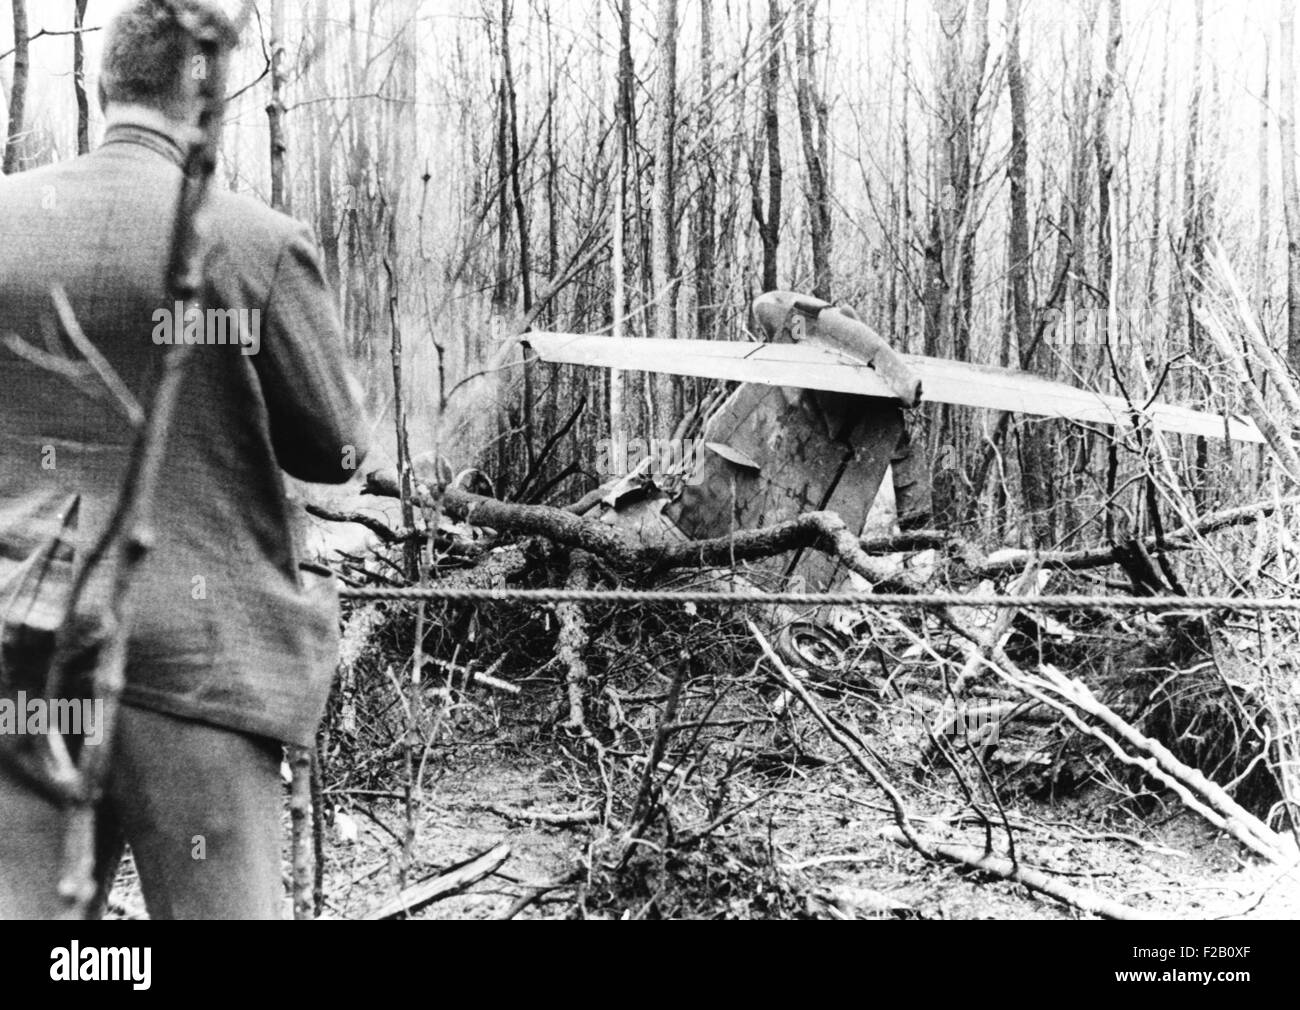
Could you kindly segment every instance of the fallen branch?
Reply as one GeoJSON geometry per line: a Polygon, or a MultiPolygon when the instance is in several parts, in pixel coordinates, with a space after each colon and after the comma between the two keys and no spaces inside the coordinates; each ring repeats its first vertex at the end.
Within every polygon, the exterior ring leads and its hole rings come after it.
{"type": "Polygon", "coordinates": [[[511,849],[507,843],[502,842],[476,857],[440,875],[432,877],[406,888],[394,899],[374,909],[362,916],[363,921],[374,921],[394,918],[413,913],[431,902],[461,891],[494,872],[510,857],[511,849]]]}
{"type": "MultiPolygon", "coordinates": [[[[1086,912],[1117,920],[1163,919],[1168,917],[1152,913],[1144,913],[1090,891],[1085,891],[1056,880],[1041,872],[1031,869],[1004,857],[994,855],[977,846],[938,842],[932,845],[932,855],[1007,879],[1086,912]]],[[[901,844],[911,842],[898,828],[885,828],[882,832],[883,837],[901,844]]]]}
{"type": "Polygon", "coordinates": [[[523,690],[516,684],[499,678],[494,675],[506,658],[504,654],[487,669],[482,671],[475,670],[471,667],[461,665],[435,658],[428,660],[429,664],[448,673],[447,687],[451,686],[458,675],[461,679],[463,689],[468,689],[476,685],[481,685],[513,695],[518,695],[523,690]]]}
{"type": "MultiPolygon", "coordinates": [[[[1129,759],[1154,777],[1173,786],[1186,803],[1190,794],[1197,802],[1188,804],[1205,816],[1207,806],[1216,816],[1207,818],[1261,856],[1277,864],[1288,859],[1283,838],[1233,800],[1222,787],[1210,780],[1200,771],[1179,761],[1164,745],[1140,732],[1097,698],[1081,680],[1069,678],[1045,663],[1042,676],[1062,698],[1111,729],[1132,748],[1149,756],[1144,759],[1129,759]]],[[[996,658],[1000,664],[1010,663],[1009,658],[999,649],[996,658]]],[[[1123,757],[1114,746],[1112,751],[1123,757]]]]}
{"type": "Polygon", "coordinates": [[[531,889],[519,898],[503,913],[496,918],[503,921],[512,919],[549,892],[570,886],[582,879],[584,871],[581,867],[576,867],[570,872],[555,880],[531,889]]]}
{"type": "MultiPolygon", "coordinates": [[[[816,549],[839,559],[846,567],[873,583],[885,580],[893,570],[868,556],[839,516],[831,512],[810,512],[766,528],[706,540],[645,544],[627,532],[598,521],[584,519],[564,508],[508,503],[450,486],[442,490],[441,504],[445,514],[458,521],[526,535],[540,535],[556,543],[596,555],[618,568],[633,571],[663,571],[682,567],[725,566],[735,562],[760,559],[795,550],[816,549]]],[[[397,497],[396,477],[389,471],[373,471],[366,478],[365,493],[397,497]]]]}
{"type": "Polygon", "coordinates": [[[570,827],[598,822],[601,812],[593,810],[562,812],[519,808],[496,804],[488,804],[482,808],[509,820],[544,824],[557,827],[570,827]]]}
{"type": "Polygon", "coordinates": [[[323,506],[310,502],[304,502],[304,508],[308,514],[327,521],[361,525],[375,534],[385,543],[394,543],[425,539],[426,535],[423,531],[403,529],[394,529],[376,517],[361,512],[345,512],[323,506]]]}
{"type": "MultiPolygon", "coordinates": [[[[1029,563],[1077,571],[1125,563],[1133,545],[1064,551],[999,550],[994,557],[981,557],[968,543],[937,530],[914,531],[889,537],[857,538],[835,512],[810,512],[768,527],[704,540],[645,543],[618,528],[582,516],[598,504],[608,488],[598,488],[567,508],[507,503],[449,486],[443,491],[443,510],[455,520],[520,534],[539,535],[561,545],[593,553],[620,569],[659,572],[688,567],[727,567],[736,562],[757,560],[797,550],[816,549],[841,560],[846,566],[874,585],[900,576],[898,565],[878,560],[873,555],[904,553],[918,549],[941,548],[975,578],[992,578],[1021,573],[1029,563]]],[[[1300,495],[1265,501],[1219,511],[1166,534],[1161,544],[1155,536],[1137,542],[1145,550],[1189,549],[1200,537],[1229,527],[1257,521],[1280,507],[1300,506],[1300,495]]],[[[397,497],[396,477],[389,471],[374,471],[368,475],[364,493],[397,497]]],[[[318,508],[312,514],[334,518],[318,508]]]]}
{"type": "MultiPolygon", "coordinates": [[[[999,647],[994,647],[984,661],[991,670],[1007,683],[1064,715],[1079,731],[1097,739],[1122,762],[1140,768],[1179,796],[1183,803],[1218,829],[1225,831],[1264,859],[1274,863],[1284,862],[1289,857],[1283,839],[1232,799],[1222,787],[1211,781],[1198,770],[1180,761],[1161,743],[1143,734],[1097,698],[1081,680],[1069,678],[1045,663],[1037,676],[1026,673],[999,647]],[[1080,716],[1080,711],[1116,733],[1118,740],[1080,716]],[[1138,754],[1129,753],[1119,739],[1138,754]]],[[[974,641],[976,636],[954,622],[952,626],[974,641]]]]}

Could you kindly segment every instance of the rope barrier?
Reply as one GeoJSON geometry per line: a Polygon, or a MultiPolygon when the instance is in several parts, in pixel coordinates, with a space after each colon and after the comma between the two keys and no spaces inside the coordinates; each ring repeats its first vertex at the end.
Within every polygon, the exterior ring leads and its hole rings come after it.
{"type": "Polygon", "coordinates": [[[776,606],[855,606],[936,609],[949,607],[1053,610],[1100,609],[1164,613],[1229,609],[1250,612],[1300,612],[1300,598],[1281,597],[1167,596],[1103,596],[1076,594],[1012,596],[992,594],[827,592],[813,593],[782,592],[766,593],[732,591],[680,590],[455,588],[431,586],[427,587],[341,587],[341,598],[381,601],[433,601],[470,603],[509,602],[544,604],[571,603],[606,604],[643,604],[662,603],[776,606]]]}

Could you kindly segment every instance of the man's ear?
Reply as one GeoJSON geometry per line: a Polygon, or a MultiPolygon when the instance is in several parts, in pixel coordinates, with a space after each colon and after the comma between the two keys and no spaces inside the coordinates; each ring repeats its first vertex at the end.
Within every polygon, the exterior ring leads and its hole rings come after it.
{"type": "Polygon", "coordinates": [[[97,82],[97,95],[101,111],[107,113],[108,100],[102,76],[100,76],[97,82]]]}

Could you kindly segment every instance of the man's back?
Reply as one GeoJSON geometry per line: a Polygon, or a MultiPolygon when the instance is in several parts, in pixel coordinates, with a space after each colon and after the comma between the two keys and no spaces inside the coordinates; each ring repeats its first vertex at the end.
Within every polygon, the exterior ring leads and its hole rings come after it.
{"type": "MultiPolygon", "coordinates": [[[[309,481],[346,481],[365,453],[360,407],[345,375],[341,332],[305,228],[247,198],[215,191],[209,204],[205,304],[212,325],[190,326],[190,336],[229,341],[194,348],[168,444],[157,508],[157,545],[140,577],[136,623],[130,649],[126,699],[156,710],[284,739],[308,739],[323,700],[319,680],[332,668],[333,612],[301,585],[280,468],[309,481]]],[[[82,328],[142,404],[148,404],[166,346],[158,341],[182,338],[187,322],[169,302],[165,274],[181,176],[179,148],[163,134],[137,126],[117,126],[92,155],[0,180],[0,329],[43,349],[55,322],[52,287],[62,286],[82,328]]],[[[0,582],[58,519],[74,495],[80,495],[80,543],[93,542],[116,499],[133,437],[121,411],[109,396],[91,397],[49,369],[0,349],[0,582]]]]}

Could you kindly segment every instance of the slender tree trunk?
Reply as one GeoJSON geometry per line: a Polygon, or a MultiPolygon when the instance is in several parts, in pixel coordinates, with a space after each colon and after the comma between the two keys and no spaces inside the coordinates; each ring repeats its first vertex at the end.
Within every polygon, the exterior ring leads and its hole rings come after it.
{"type": "Polygon", "coordinates": [[[508,263],[507,259],[510,221],[509,200],[508,111],[505,81],[503,77],[498,83],[496,91],[496,111],[495,152],[498,171],[497,175],[496,266],[492,300],[494,309],[499,313],[510,309],[510,291],[508,263]]]}
{"type": "MultiPolygon", "coordinates": [[[[1195,300],[1199,294],[1205,258],[1204,197],[1201,188],[1202,75],[1203,55],[1204,0],[1195,0],[1195,32],[1192,87],[1189,109],[1188,136],[1184,168],[1184,236],[1183,291],[1185,299],[1195,300]]],[[[1197,436],[1195,443],[1195,459],[1191,482],[1194,499],[1199,509],[1205,507],[1210,476],[1207,439],[1197,436]]],[[[1203,342],[1199,322],[1189,310],[1185,315],[1187,327],[1187,346],[1192,355],[1197,358],[1201,355],[1203,342]]],[[[1198,397],[1209,393],[1208,384],[1193,379],[1192,394],[1198,397]]]]}
{"type": "MultiPolygon", "coordinates": [[[[615,103],[616,161],[615,206],[612,220],[613,238],[613,300],[612,313],[614,338],[622,338],[625,332],[626,292],[626,240],[628,173],[634,112],[633,105],[634,70],[631,53],[631,0],[622,0],[619,10],[618,83],[615,103]]],[[[610,434],[612,438],[625,437],[627,424],[624,381],[623,373],[617,369],[610,372],[610,434]]]]}
{"type": "Polygon", "coordinates": [[[653,283],[656,300],[655,331],[658,337],[675,337],[673,284],[675,268],[675,168],[674,163],[676,96],[677,0],[659,0],[656,47],[658,62],[656,96],[655,168],[651,222],[653,283]]]}
{"type": "Polygon", "coordinates": [[[1258,201],[1258,226],[1256,244],[1255,296],[1259,319],[1267,321],[1269,313],[1269,254],[1271,218],[1270,207],[1269,132],[1270,70],[1270,47],[1265,36],[1263,79],[1261,91],[1259,127],[1257,143],[1257,160],[1259,176],[1258,201]]]}
{"type": "Polygon", "coordinates": [[[778,97],[783,16],[777,0],[768,0],[768,27],[767,54],[763,76],[763,129],[756,139],[750,165],[752,211],[763,248],[762,291],[770,291],[779,288],[777,265],[782,204],[782,167],[779,130],[778,97]],[[760,182],[764,153],[766,157],[768,177],[767,207],[764,211],[760,182]]]}
{"type": "MultiPolygon", "coordinates": [[[[558,98],[558,70],[554,58],[554,37],[550,4],[547,0],[544,11],[546,34],[547,97],[549,113],[546,118],[546,162],[547,170],[545,186],[548,219],[546,276],[553,278],[557,276],[560,268],[557,202],[557,186],[559,167],[556,151],[555,110],[558,98]]],[[[548,324],[554,324],[555,313],[554,304],[547,306],[545,317],[548,324]]]]}
{"type": "MultiPolygon", "coordinates": [[[[656,124],[654,150],[654,178],[651,211],[652,261],[652,288],[655,301],[654,332],[659,339],[676,338],[676,264],[675,161],[677,13],[677,0],[659,0],[656,49],[658,58],[656,97],[656,124]]],[[[675,417],[680,416],[682,407],[679,386],[674,376],[660,375],[655,386],[654,418],[650,430],[663,437],[671,436],[675,417]]]]}
{"type": "MultiPolygon", "coordinates": [[[[914,221],[912,203],[912,153],[910,137],[910,95],[913,87],[910,74],[904,74],[901,125],[902,174],[900,183],[901,201],[898,244],[905,256],[913,247],[914,221]]],[[[901,322],[898,327],[901,334],[901,348],[905,351],[911,350],[911,297],[903,297],[901,308],[901,322]]],[[[903,41],[905,47],[909,40],[910,21],[908,12],[909,8],[904,3],[902,12],[903,24],[903,41]]],[[[905,276],[910,277],[910,269],[905,276]]]]}
{"type": "Polygon", "coordinates": [[[1297,180],[1295,118],[1295,62],[1294,45],[1296,0],[1283,0],[1280,34],[1279,88],[1280,94],[1279,125],[1284,215],[1287,235],[1287,360],[1293,370],[1300,372],[1300,184],[1297,180]]]}
{"type": "Polygon", "coordinates": [[[974,162],[975,134],[978,105],[981,98],[989,48],[988,23],[989,0],[974,0],[968,30],[971,37],[971,54],[960,68],[961,104],[959,108],[960,144],[956,151],[959,186],[958,198],[960,211],[957,221],[960,260],[958,293],[953,305],[955,315],[953,327],[955,355],[961,360],[969,360],[971,348],[971,321],[973,312],[976,233],[978,223],[975,211],[977,166],[974,162]]]}
{"type": "Polygon", "coordinates": [[[814,33],[816,0],[798,0],[794,14],[796,58],[796,97],[802,146],[808,178],[807,194],[814,275],[814,296],[831,301],[834,286],[831,271],[832,230],[827,157],[828,107],[814,84],[814,33]]]}
{"type": "Polygon", "coordinates": [[[520,152],[517,100],[510,52],[509,29],[512,11],[510,0],[502,0],[502,38],[501,42],[502,76],[507,100],[509,119],[510,169],[511,189],[518,233],[520,277],[522,293],[522,309],[526,314],[531,310],[533,302],[531,282],[529,231],[522,191],[520,176],[521,157],[520,152]]]}
{"type": "MultiPolygon", "coordinates": [[[[1106,374],[1109,368],[1118,369],[1120,360],[1113,343],[1119,336],[1111,330],[1111,289],[1114,276],[1114,235],[1112,225],[1113,212],[1111,194],[1114,169],[1111,145],[1110,112],[1117,81],[1117,61],[1122,35],[1120,0],[1109,0],[1104,69],[1096,110],[1094,133],[1094,155],[1097,166],[1097,261],[1096,284],[1098,292],[1097,332],[1100,338],[1097,364],[1098,374],[1106,374]]],[[[1109,543],[1114,544],[1117,520],[1123,520],[1127,514],[1114,499],[1114,487],[1118,464],[1117,447],[1112,440],[1107,445],[1107,500],[1105,531],[1109,543]]],[[[1076,469],[1091,468],[1092,441],[1085,435],[1081,443],[1081,466],[1076,469]]]]}
{"type": "MultiPolygon", "coordinates": [[[[1109,0],[1108,15],[1108,34],[1105,59],[1105,69],[1096,111],[1094,143],[1097,168],[1098,215],[1097,228],[1097,283],[1105,309],[1108,302],[1105,283],[1111,272],[1113,238],[1110,226],[1110,185],[1114,169],[1111,152],[1109,125],[1110,106],[1115,89],[1117,73],[1117,55],[1122,33],[1120,0],[1109,0]]],[[[1109,333],[1103,328],[1103,340],[1109,340],[1109,333]]]]}
{"type": "MultiPolygon", "coordinates": [[[[1011,308],[1019,361],[1029,368],[1037,355],[1033,347],[1033,310],[1030,299],[1030,278],[1032,263],[1030,259],[1027,186],[1028,140],[1025,78],[1020,53],[1020,0],[1009,0],[1007,14],[1011,26],[1007,52],[1007,81],[1011,114],[1011,147],[1008,172],[1010,193],[1009,276],[1011,308]]],[[[1034,546],[1045,547],[1052,543],[1052,520],[1051,467],[1039,424],[1029,424],[1022,438],[1023,453],[1021,480],[1034,546]]]]}
{"type": "Polygon", "coordinates": [[[1164,216],[1161,202],[1168,95],[1171,14],[1166,7],[1164,39],[1160,92],[1155,128],[1156,134],[1156,144],[1150,208],[1152,222],[1148,250],[1148,260],[1145,301],[1147,308],[1146,322],[1151,323],[1155,306],[1162,220],[1164,216]]]}
{"type": "Polygon", "coordinates": [[[85,56],[83,35],[85,12],[88,0],[75,0],[74,8],[73,65],[73,82],[78,115],[77,122],[77,149],[79,156],[89,153],[89,105],[85,83],[85,56]]]}
{"type": "MultiPolygon", "coordinates": [[[[319,212],[318,227],[326,277],[332,293],[338,298],[341,274],[338,225],[336,215],[333,173],[334,143],[337,133],[334,116],[328,102],[318,102],[315,112],[317,144],[317,178],[319,212]]],[[[316,85],[321,95],[328,94],[327,72],[328,62],[326,57],[329,0],[316,0],[315,43],[316,50],[314,61],[316,85]]]]}
{"type": "MultiPolygon", "coordinates": [[[[926,275],[923,303],[925,309],[927,354],[949,354],[958,360],[969,360],[974,261],[972,151],[975,113],[987,54],[987,0],[976,0],[971,18],[965,0],[934,0],[939,30],[935,100],[937,115],[932,123],[931,163],[933,173],[929,233],[925,247],[926,275]],[[970,41],[972,54],[967,54],[963,43],[970,41]]],[[[935,469],[932,477],[937,521],[942,527],[954,524],[962,514],[965,485],[961,472],[967,438],[956,411],[943,405],[935,413],[930,434],[930,454],[935,469]]]]}
{"type": "Polygon", "coordinates": [[[270,49],[271,53],[271,97],[266,109],[269,127],[271,182],[271,204],[274,209],[289,212],[289,202],[285,182],[285,159],[287,147],[284,125],[285,108],[283,98],[285,75],[285,31],[284,0],[272,0],[270,49]]]}
{"type": "Polygon", "coordinates": [[[14,64],[10,97],[7,137],[3,160],[3,174],[12,174],[21,168],[20,150],[22,145],[25,126],[25,107],[29,68],[29,51],[28,28],[25,0],[12,0],[12,16],[14,35],[14,64]]]}
{"type": "MultiPolygon", "coordinates": [[[[706,98],[702,111],[702,122],[699,139],[701,153],[700,184],[696,223],[696,256],[697,338],[710,339],[714,336],[715,301],[714,278],[716,267],[716,234],[715,230],[717,190],[714,115],[712,101],[706,98]]],[[[700,0],[700,70],[701,90],[705,96],[711,96],[713,88],[713,13],[712,0],[700,0]]]]}

